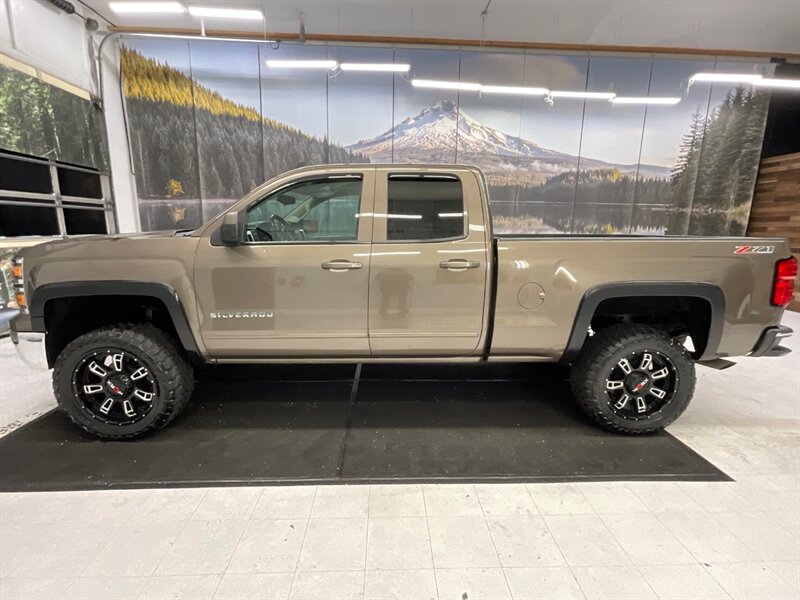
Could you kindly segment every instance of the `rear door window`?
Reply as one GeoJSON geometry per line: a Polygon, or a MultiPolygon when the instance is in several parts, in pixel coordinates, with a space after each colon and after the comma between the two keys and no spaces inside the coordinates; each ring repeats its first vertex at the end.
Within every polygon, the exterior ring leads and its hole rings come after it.
{"type": "Polygon", "coordinates": [[[464,237],[465,217],[463,191],[460,179],[453,175],[399,174],[389,174],[388,182],[387,241],[433,241],[464,237]]]}

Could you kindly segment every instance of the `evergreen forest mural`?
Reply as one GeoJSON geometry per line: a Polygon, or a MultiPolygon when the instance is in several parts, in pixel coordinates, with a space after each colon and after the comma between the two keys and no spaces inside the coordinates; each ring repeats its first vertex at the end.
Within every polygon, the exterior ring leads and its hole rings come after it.
{"type": "Polygon", "coordinates": [[[693,72],[736,68],[768,74],[769,65],[643,58],[573,57],[516,53],[259,44],[127,38],[121,52],[124,89],[143,229],[196,227],[269,178],[301,165],[364,162],[421,162],[477,164],[487,174],[495,228],[500,232],[531,233],[742,235],[746,229],[768,107],[769,93],[732,85],[687,86],[693,72]],[[506,85],[545,85],[551,89],[590,89],[645,97],[649,90],[683,98],[678,106],[613,106],[608,101],[558,100],[550,107],[542,99],[495,96],[413,88],[407,79],[412,76],[431,79],[477,81],[506,85]],[[265,63],[269,58],[323,58],[367,62],[409,62],[413,74],[352,74],[269,69],[265,63]]]}
{"type": "Polygon", "coordinates": [[[96,104],[25,73],[0,64],[0,149],[53,159],[104,170],[108,169],[107,146],[103,116],[96,104]]]}

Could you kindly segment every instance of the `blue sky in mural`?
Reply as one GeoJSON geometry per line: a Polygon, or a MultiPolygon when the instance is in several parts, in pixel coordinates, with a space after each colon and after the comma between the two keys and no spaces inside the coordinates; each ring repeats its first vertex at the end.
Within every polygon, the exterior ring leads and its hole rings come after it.
{"type": "Polygon", "coordinates": [[[574,232],[591,233],[742,233],[755,175],[768,97],[731,84],[688,83],[693,73],[710,71],[772,74],[768,63],[623,55],[589,55],[527,51],[409,47],[280,44],[128,38],[124,44],[145,56],[125,55],[131,79],[129,114],[140,195],[177,201],[168,194],[172,179],[182,183],[181,203],[201,202],[209,215],[268,178],[304,163],[359,162],[469,163],[481,166],[487,178],[497,230],[532,233],[574,232]],[[541,97],[416,88],[409,82],[413,78],[546,88],[551,90],[613,92],[621,96],[680,97],[676,105],[614,104],[606,100],[555,98],[552,106],[541,97]],[[267,59],[410,63],[411,73],[364,73],[267,67],[267,59]],[[203,87],[219,94],[223,100],[195,89],[196,111],[188,94],[188,74],[203,87]],[[736,152],[719,153],[732,135],[739,141],[736,152]],[[242,112],[225,101],[256,109],[242,112]],[[196,155],[185,150],[196,143],[196,155]],[[261,124],[258,113],[271,121],[261,124]],[[686,139],[702,141],[694,147],[686,139]]]}
{"type": "MultiPolygon", "coordinates": [[[[282,44],[278,47],[264,44],[191,41],[191,73],[197,81],[236,102],[256,108],[261,104],[264,115],[319,137],[329,136],[332,142],[348,145],[379,136],[398,124],[441,101],[452,101],[459,109],[486,126],[555,151],[601,159],[609,163],[632,164],[639,160],[640,142],[646,140],[642,148],[642,162],[667,167],[674,164],[679,143],[693,112],[707,109],[709,85],[697,85],[687,93],[687,81],[694,72],[714,70],[712,61],[638,58],[570,56],[512,52],[403,49],[282,44]],[[612,91],[620,95],[683,96],[682,102],[674,106],[623,106],[595,100],[557,99],[551,108],[541,99],[412,88],[408,79],[413,78],[473,81],[489,84],[540,86],[552,89],[612,91]],[[334,76],[324,71],[269,69],[264,62],[268,59],[330,59],[353,62],[406,62],[412,65],[410,74],[344,73],[334,76]],[[259,90],[259,75],[264,85],[259,90]]],[[[128,39],[126,45],[183,70],[188,70],[186,44],[172,40],[128,39]]],[[[725,63],[724,71],[753,71],[753,63],[725,63]]],[[[717,85],[712,100],[723,97],[729,88],[717,85]]]]}

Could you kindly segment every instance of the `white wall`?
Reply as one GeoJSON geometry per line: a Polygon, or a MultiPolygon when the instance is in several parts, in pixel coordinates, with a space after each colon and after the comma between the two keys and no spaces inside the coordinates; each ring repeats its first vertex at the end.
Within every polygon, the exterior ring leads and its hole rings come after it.
{"type": "Polygon", "coordinates": [[[69,15],[39,0],[0,0],[0,51],[20,61],[37,68],[90,92],[94,93],[91,74],[91,64],[83,20],[73,15],[69,15]]]}
{"type": "MultiPolygon", "coordinates": [[[[307,33],[357,35],[503,40],[523,42],[674,47],[791,53],[800,53],[800,2],[796,0],[492,0],[485,22],[480,15],[489,0],[194,0],[188,4],[226,4],[261,9],[267,16],[265,22],[216,19],[205,22],[208,29],[247,30],[257,32],[297,32],[299,11],[304,11],[307,33]]],[[[109,0],[83,0],[117,25],[199,29],[199,19],[188,15],[116,14],[108,8],[109,0]]]]}
{"type": "MultiPolygon", "coordinates": [[[[67,14],[42,0],[0,0],[0,52],[87,91],[94,96],[101,96],[95,77],[92,53],[89,48],[90,38],[80,17],[67,14]]],[[[124,133],[122,103],[119,92],[117,44],[113,41],[105,45],[103,61],[106,95],[104,109],[108,134],[112,179],[119,232],[139,231],[139,226],[135,182],[130,170],[128,146],[124,133]]],[[[101,30],[92,42],[95,47],[104,34],[101,30]]],[[[79,12],[83,9],[77,2],[73,2],[79,12]]]]}

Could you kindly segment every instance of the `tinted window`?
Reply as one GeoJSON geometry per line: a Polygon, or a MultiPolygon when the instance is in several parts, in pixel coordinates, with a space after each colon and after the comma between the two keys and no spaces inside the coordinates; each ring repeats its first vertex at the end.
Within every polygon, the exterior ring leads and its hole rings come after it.
{"type": "Polygon", "coordinates": [[[70,235],[91,234],[107,234],[105,211],[99,210],[92,210],[72,208],[64,208],[64,217],[66,229],[66,233],[70,235]]]}
{"type": "Polygon", "coordinates": [[[50,169],[46,164],[37,163],[0,156],[0,189],[6,190],[48,194],[52,193],[50,169]]]}
{"type": "Polygon", "coordinates": [[[59,227],[55,208],[45,207],[36,207],[21,205],[5,205],[0,205],[0,236],[19,236],[38,235],[47,236],[59,234],[59,227]]]}
{"type": "Polygon", "coordinates": [[[254,242],[350,241],[357,240],[358,218],[362,182],[359,176],[347,176],[316,179],[301,182],[279,190],[264,198],[248,210],[246,231],[247,241],[254,242]]]}
{"type": "Polygon", "coordinates": [[[100,177],[99,173],[92,173],[59,167],[58,172],[59,185],[61,194],[65,196],[70,196],[90,198],[102,198],[102,190],[100,177]]]}
{"type": "Polygon", "coordinates": [[[434,176],[390,175],[388,185],[387,240],[431,240],[461,237],[464,233],[464,205],[461,181],[453,176],[434,176]]]}

